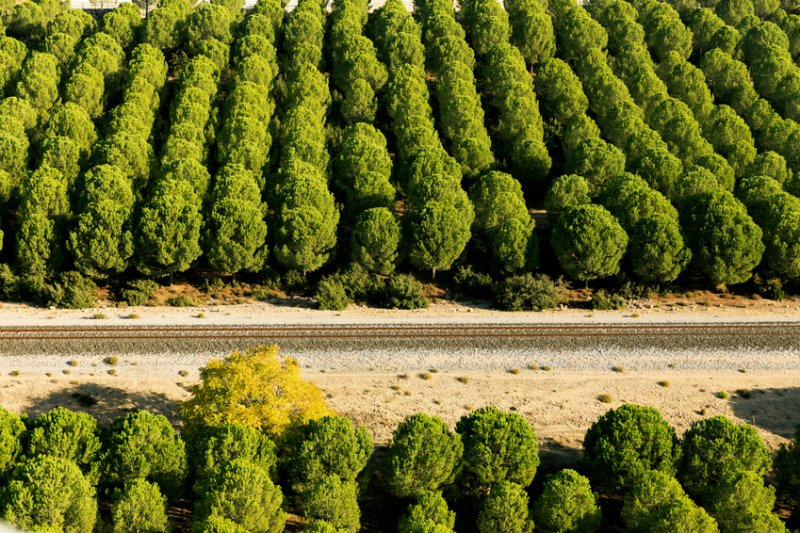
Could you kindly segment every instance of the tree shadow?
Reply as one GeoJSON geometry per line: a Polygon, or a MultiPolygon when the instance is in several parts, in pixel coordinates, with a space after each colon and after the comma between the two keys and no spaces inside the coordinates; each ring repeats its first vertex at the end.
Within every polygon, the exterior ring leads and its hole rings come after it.
{"type": "Polygon", "coordinates": [[[731,396],[730,403],[735,415],[750,424],[781,437],[790,438],[794,436],[796,426],[800,423],[800,387],[795,388],[771,388],[740,390],[731,396]]]}
{"type": "Polygon", "coordinates": [[[93,383],[83,383],[75,385],[70,385],[32,400],[25,412],[31,417],[36,417],[58,406],[93,415],[102,424],[108,424],[115,418],[133,411],[141,409],[166,416],[173,425],[178,427],[180,422],[177,402],[160,393],[136,392],[110,386],[93,383]]]}

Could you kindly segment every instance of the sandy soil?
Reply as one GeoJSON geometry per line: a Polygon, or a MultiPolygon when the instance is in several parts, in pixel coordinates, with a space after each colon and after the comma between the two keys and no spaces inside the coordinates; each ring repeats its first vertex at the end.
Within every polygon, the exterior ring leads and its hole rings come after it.
{"type": "MultiPolygon", "coordinates": [[[[800,372],[747,372],[727,371],[705,372],[668,369],[656,372],[594,372],[520,369],[519,373],[429,372],[422,368],[418,373],[398,374],[383,372],[344,373],[308,371],[304,374],[324,390],[331,406],[369,429],[378,443],[388,442],[394,427],[404,416],[422,411],[437,415],[452,424],[472,409],[485,405],[493,405],[522,413],[536,428],[543,445],[557,455],[563,453],[565,461],[574,460],[584,434],[593,421],[609,408],[628,402],[651,405],[659,409],[680,434],[695,419],[721,414],[755,425],[771,448],[776,448],[790,437],[800,420],[800,372]],[[727,391],[732,396],[725,400],[716,397],[717,391],[727,391]],[[611,395],[611,403],[603,403],[597,397],[603,394],[611,395]]],[[[185,387],[197,377],[197,368],[191,369],[186,377],[170,370],[168,376],[149,365],[144,367],[122,361],[112,367],[99,359],[72,367],[61,361],[53,361],[52,368],[10,376],[5,371],[0,378],[0,405],[17,412],[36,414],[58,405],[85,410],[106,421],[130,409],[145,408],[158,411],[177,421],[177,402],[188,397],[185,387]],[[85,406],[87,401],[97,401],[97,405],[85,406]]]]}
{"type": "Polygon", "coordinates": [[[43,309],[22,304],[0,303],[0,326],[127,325],[168,324],[172,325],[203,324],[260,324],[359,323],[379,321],[383,323],[404,322],[414,323],[502,321],[508,323],[578,322],[583,323],[616,321],[657,322],[768,321],[800,321],[800,297],[793,297],[779,302],[763,299],[699,291],[698,292],[655,299],[633,300],[627,308],[620,311],[597,311],[563,306],[558,309],[539,312],[506,312],[490,309],[486,302],[458,303],[445,300],[435,301],[426,309],[408,311],[381,309],[353,305],[344,311],[324,311],[312,309],[314,302],[305,298],[289,298],[268,302],[253,302],[228,305],[211,300],[204,305],[184,308],[139,306],[135,307],[106,306],[81,310],[43,309]]]}

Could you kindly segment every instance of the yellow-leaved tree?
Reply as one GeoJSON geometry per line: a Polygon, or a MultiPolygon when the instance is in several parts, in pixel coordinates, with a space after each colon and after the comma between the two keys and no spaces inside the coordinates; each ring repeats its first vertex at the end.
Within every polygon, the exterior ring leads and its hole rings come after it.
{"type": "Polygon", "coordinates": [[[278,346],[272,345],[257,348],[243,353],[235,352],[223,360],[213,359],[200,372],[201,383],[191,387],[192,398],[181,405],[180,412],[188,427],[214,426],[229,423],[257,428],[274,437],[279,437],[291,426],[333,414],[332,410],[326,405],[321,391],[317,386],[301,379],[298,364],[292,357],[278,357],[278,346]]]}

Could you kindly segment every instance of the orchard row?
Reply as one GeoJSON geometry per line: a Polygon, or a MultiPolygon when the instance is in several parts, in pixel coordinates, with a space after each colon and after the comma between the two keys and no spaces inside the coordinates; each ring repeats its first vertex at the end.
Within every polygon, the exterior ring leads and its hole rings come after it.
{"type": "Polygon", "coordinates": [[[654,0],[596,0],[583,7],[569,0],[462,1],[456,10],[448,0],[418,0],[412,14],[397,0],[370,12],[366,0],[303,1],[288,14],[278,0],[261,0],[249,13],[235,0],[217,1],[191,9],[186,0],[165,0],[145,18],[129,3],[96,19],[51,0],[18,4],[2,14],[6,35],[0,39],[0,196],[3,237],[2,297],[50,301],[71,286],[137,277],[164,278],[188,271],[220,276],[276,271],[305,274],[359,268],[380,276],[392,276],[398,269],[432,276],[466,262],[497,280],[539,269],[586,282],[621,274],[645,285],[669,285],[685,274],[714,286],[744,283],[755,274],[792,281],[800,276],[800,79],[800,16],[776,0],[731,0],[665,3],[654,0]],[[544,207],[550,222],[536,232],[531,208],[544,207]]]}

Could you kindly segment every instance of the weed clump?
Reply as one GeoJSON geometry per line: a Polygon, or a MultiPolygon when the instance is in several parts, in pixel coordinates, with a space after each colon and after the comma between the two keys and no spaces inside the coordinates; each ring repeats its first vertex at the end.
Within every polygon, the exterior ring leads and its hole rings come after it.
{"type": "Polygon", "coordinates": [[[617,310],[622,309],[625,305],[625,299],[618,294],[610,293],[606,290],[600,289],[593,294],[591,300],[591,308],[595,310],[617,310]]]}
{"type": "Polygon", "coordinates": [[[560,302],[562,290],[547,275],[539,275],[526,274],[518,276],[513,276],[496,285],[494,291],[494,303],[500,309],[510,311],[540,311],[545,309],[557,307],[560,302]]]}

